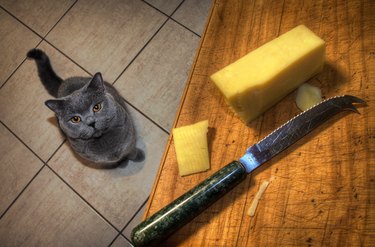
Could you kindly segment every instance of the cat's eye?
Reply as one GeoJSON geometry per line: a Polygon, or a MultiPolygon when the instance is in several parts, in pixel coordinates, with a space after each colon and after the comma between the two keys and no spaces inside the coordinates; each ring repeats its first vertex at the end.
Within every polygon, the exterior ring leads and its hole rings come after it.
{"type": "Polygon", "coordinates": [[[96,112],[100,111],[102,109],[102,105],[99,103],[97,104],[93,107],[93,111],[96,112]]]}
{"type": "Polygon", "coordinates": [[[71,118],[71,120],[73,123],[77,123],[81,121],[81,118],[79,116],[75,116],[71,118]]]}

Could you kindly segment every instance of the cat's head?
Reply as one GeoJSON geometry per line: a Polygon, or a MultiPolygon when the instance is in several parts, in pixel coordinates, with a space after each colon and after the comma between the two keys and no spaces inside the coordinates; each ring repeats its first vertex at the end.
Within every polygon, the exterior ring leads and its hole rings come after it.
{"type": "Polygon", "coordinates": [[[116,115],[116,109],[115,102],[110,94],[106,93],[106,89],[102,77],[100,73],[96,73],[92,79],[86,85],[67,96],[46,101],[45,104],[53,111],[54,111],[59,120],[59,124],[62,130],[68,137],[76,139],[88,139],[100,137],[110,127],[111,121],[116,115]]]}

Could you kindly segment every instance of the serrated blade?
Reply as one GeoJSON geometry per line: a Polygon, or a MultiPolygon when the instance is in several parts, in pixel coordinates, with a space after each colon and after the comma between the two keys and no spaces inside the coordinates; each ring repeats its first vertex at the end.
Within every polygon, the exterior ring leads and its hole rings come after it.
{"type": "Polygon", "coordinates": [[[259,166],[273,157],[291,145],[332,116],[344,110],[349,110],[359,113],[353,104],[353,103],[366,104],[363,100],[353,96],[346,95],[330,98],[316,105],[296,116],[274,131],[259,142],[249,148],[244,156],[239,161],[246,167],[246,171],[249,173],[259,166]]]}

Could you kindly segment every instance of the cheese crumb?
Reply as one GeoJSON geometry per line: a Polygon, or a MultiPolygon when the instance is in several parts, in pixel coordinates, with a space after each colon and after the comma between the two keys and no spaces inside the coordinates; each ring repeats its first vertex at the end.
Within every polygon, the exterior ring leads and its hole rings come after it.
{"type": "Polygon", "coordinates": [[[270,182],[266,180],[266,181],[263,182],[254,198],[250,207],[247,214],[252,217],[255,215],[255,212],[260,199],[264,192],[268,186],[270,182]]]}
{"type": "Polygon", "coordinates": [[[318,88],[309,84],[305,83],[299,87],[297,91],[296,101],[297,107],[303,111],[304,111],[310,108],[319,103],[323,101],[322,97],[321,90],[318,88]]]}

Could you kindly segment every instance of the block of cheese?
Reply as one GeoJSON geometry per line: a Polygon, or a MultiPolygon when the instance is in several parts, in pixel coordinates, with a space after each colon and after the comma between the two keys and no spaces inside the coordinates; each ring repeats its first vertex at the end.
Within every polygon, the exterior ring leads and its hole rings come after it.
{"type": "Polygon", "coordinates": [[[191,174],[208,170],[210,166],[209,161],[208,145],[207,140],[208,124],[208,120],[204,120],[194,124],[172,129],[174,143],[175,147],[180,176],[183,176],[191,174]]]}
{"type": "Polygon", "coordinates": [[[230,106],[240,117],[246,124],[261,114],[275,104],[301,84],[322,70],[324,64],[325,46],[325,42],[306,27],[304,25],[300,25],[258,48],[231,64],[210,76],[210,79],[218,88],[222,93],[230,106]]]}

